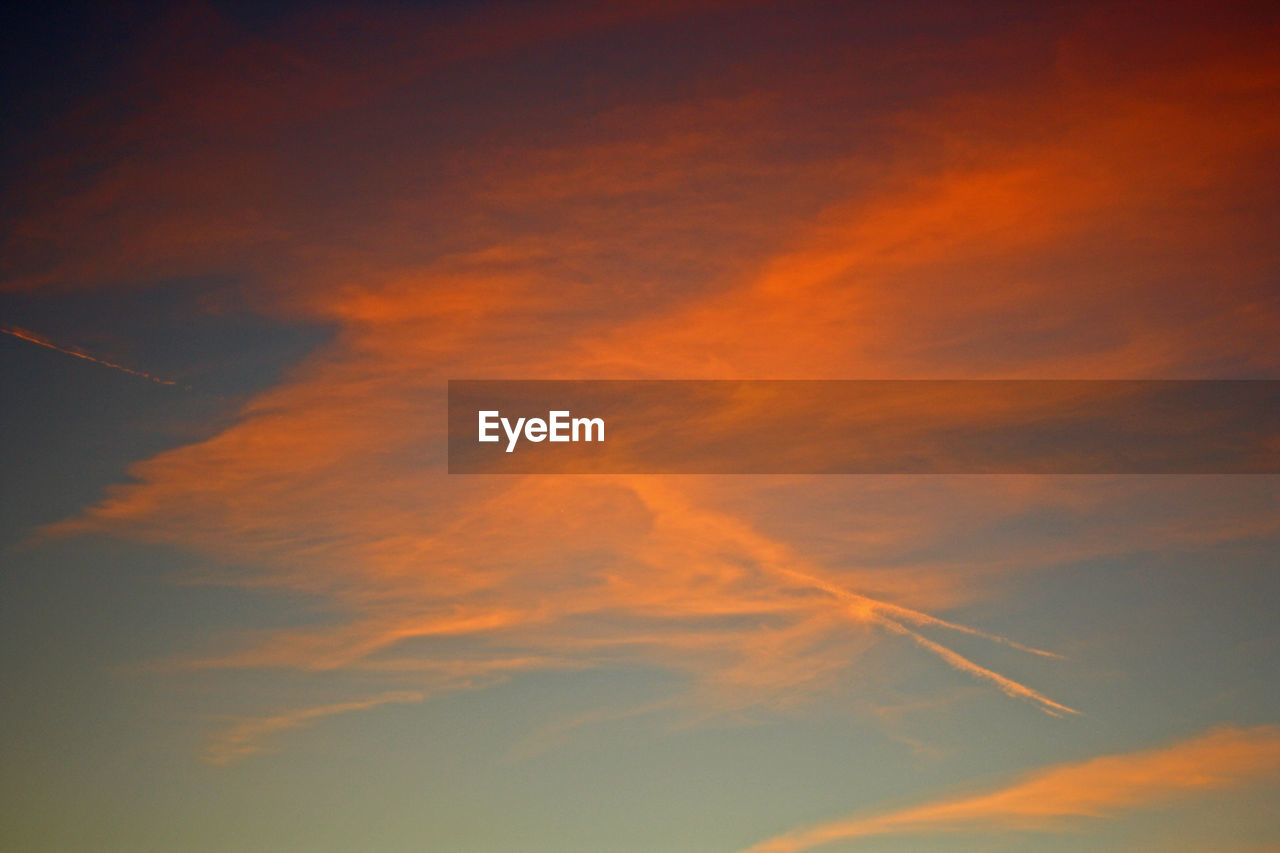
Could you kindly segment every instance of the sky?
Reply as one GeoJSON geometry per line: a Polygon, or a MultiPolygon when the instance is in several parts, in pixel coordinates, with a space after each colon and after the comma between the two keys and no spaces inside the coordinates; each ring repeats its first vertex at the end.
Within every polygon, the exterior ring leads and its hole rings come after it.
{"type": "Polygon", "coordinates": [[[448,475],[445,390],[450,379],[1279,379],[1280,19],[1268,3],[552,2],[77,4],[6,12],[6,120],[0,134],[0,566],[0,847],[64,853],[687,853],[986,851],[1141,853],[1262,853],[1280,850],[1280,500],[1276,475],[448,475]]]}

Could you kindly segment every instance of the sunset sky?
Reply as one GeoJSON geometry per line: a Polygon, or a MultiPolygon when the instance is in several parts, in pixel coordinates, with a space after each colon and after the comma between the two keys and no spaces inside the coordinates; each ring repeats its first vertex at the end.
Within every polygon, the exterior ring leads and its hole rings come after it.
{"type": "MultiPolygon", "coordinates": [[[[461,379],[1280,379],[1280,10],[1267,3],[432,2],[212,2],[32,5],[6,18],[5,119],[0,125],[0,567],[0,849],[44,853],[874,853],[1276,853],[1280,839],[1280,483],[1276,475],[471,475],[446,473],[446,382],[461,379]]],[[[965,418],[998,419],[974,400],[965,418]]]]}

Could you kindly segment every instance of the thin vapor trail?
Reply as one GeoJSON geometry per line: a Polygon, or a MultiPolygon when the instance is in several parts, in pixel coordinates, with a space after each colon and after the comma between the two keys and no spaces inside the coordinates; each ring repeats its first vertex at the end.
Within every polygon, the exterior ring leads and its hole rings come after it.
{"type": "Polygon", "coordinates": [[[768,539],[744,524],[695,507],[650,482],[641,482],[631,479],[631,488],[652,507],[675,506],[684,519],[703,518],[707,530],[717,530],[722,537],[747,549],[761,570],[792,585],[824,592],[840,603],[845,615],[862,624],[873,625],[910,640],[954,669],[993,685],[1006,695],[1030,703],[1051,716],[1080,715],[1078,710],[1052,700],[1040,692],[985,667],[911,629],[908,625],[947,629],[979,637],[1042,657],[1062,659],[1060,655],[1023,645],[1008,638],[937,618],[923,612],[881,601],[849,590],[814,567],[805,565],[803,561],[784,546],[768,539]]]}
{"type": "Polygon", "coordinates": [[[175,386],[179,384],[175,381],[163,378],[94,356],[77,348],[58,345],[46,338],[33,332],[18,327],[8,326],[0,326],[0,332],[11,336],[55,351],[86,360],[167,386],[175,386]]]}

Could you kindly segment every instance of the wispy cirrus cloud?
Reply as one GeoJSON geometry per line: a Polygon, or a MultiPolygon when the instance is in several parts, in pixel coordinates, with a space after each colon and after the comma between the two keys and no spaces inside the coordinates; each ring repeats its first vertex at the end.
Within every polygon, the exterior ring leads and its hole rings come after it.
{"type": "Polygon", "coordinates": [[[211,736],[203,754],[204,760],[216,765],[229,765],[270,749],[269,738],[282,732],[308,726],[328,717],[362,711],[393,703],[416,703],[424,700],[425,694],[414,691],[388,691],[362,699],[287,710],[277,714],[243,719],[211,736]]]}
{"type": "Polygon", "coordinates": [[[1139,752],[1111,755],[1035,771],[1005,787],[889,812],[850,817],[778,836],[749,847],[742,853],[794,853],[834,842],[894,834],[987,833],[1011,830],[1044,832],[1070,828],[1077,819],[1110,817],[1131,810],[1158,806],[1175,799],[1245,785],[1280,773],[1280,729],[1271,725],[1252,728],[1223,727],[1162,747],[1139,752]]]}

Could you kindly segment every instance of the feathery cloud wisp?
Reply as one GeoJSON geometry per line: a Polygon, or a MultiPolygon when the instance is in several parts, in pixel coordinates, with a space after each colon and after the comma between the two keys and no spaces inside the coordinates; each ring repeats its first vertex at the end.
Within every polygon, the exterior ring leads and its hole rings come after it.
{"type": "Polygon", "coordinates": [[[1053,829],[1072,818],[1109,816],[1121,811],[1156,805],[1179,796],[1237,786],[1280,771],[1280,726],[1246,728],[1223,727],[1165,747],[1138,752],[1108,756],[1042,769],[1007,787],[876,815],[855,816],[780,835],[752,846],[743,853],[794,853],[831,842],[889,834],[1053,829]]]}
{"type": "Polygon", "coordinates": [[[204,757],[207,762],[217,765],[228,765],[267,750],[260,741],[276,733],[309,725],[326,717],[370,709],[390,703],[414,703],[424,701],[424,694],[417,691],[388,691],[365,699],[305,708],[292,709],[275,715],[244,719],[216,735],[205,748],[204,757]]]}

